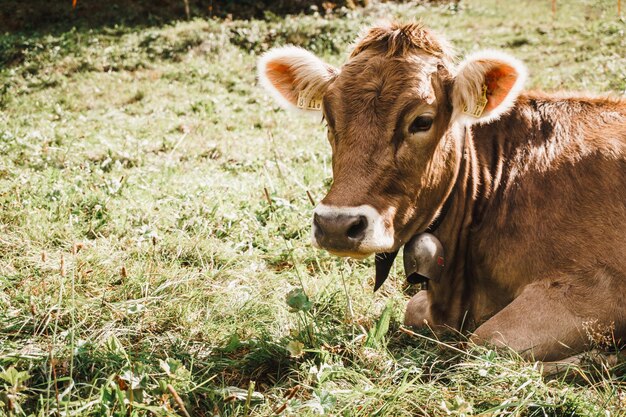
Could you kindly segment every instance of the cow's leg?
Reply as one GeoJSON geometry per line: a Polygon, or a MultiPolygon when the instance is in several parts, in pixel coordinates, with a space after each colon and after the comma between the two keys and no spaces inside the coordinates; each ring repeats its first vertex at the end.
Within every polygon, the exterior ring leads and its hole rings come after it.
{"type": "Polygon", "coordinates": [[[405,325],[417,328],[422,328],[432,324],[432,320],[430,316],[430,303],[427,295],[427,291],[421,290],[409,300],[406,308],[404,320],[405,325]]]}
{"type": "Polygon", "coordinates": [[[584,352],[570,357],[551,362],[542,362],[541,372],[544,377],[554,377],[561,376],[568,372],[572,372],[572,370],[578,368],[583,361],[584,352]]]}
{"type": "Polygon", "coordinates": [[[558,361],[550,362],[543,362],[542,367],[542,375],[546,377],[561,377],[567,373],[575,376],[577,373],[575,369],[586,366],[593,366],[597,369],[611,369],[626,361],[626,357],[621,352],[613,353],[604,352],[594,348],[593,350],[575,355],[558,361]]]}
{"type": "Polygon", "coordinates": [[[472,337],[473,342],[492,344],[498,346],[507,346],[518,352],[523,356],[533,360],[553,361],[569,357],[586,350],[588,346],[588,339],[583,328],[584,318],[576,315],[574,305],[585,300],[573,300],[564,293],[558,286],[554,287],[547,283],[536,283],[527,286],[521,294],[506,307],[478,328],[472,337]]]}

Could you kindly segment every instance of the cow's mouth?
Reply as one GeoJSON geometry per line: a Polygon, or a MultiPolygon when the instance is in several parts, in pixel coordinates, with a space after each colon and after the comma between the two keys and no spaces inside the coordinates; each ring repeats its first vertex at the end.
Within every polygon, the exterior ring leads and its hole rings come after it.
{"type": "Polygon", "coordinates": [[[366,258],[372,255],[372,252],[364,253],[354,252],[344,251],[340,251],[329,249],[324,249],[326,250],[331,254],[336,256],[343,257],[347,257],[356,259],[361,260],[366,258]]]}

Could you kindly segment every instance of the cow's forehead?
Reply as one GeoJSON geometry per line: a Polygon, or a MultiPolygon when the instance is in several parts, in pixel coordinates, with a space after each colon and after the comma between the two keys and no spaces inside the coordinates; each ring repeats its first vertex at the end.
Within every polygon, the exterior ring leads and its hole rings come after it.
{"type": "Polygon", "coordinates": [[[408,101],[422,100],[429,104],[433,104],[436,99],[432,86],[432,77],[437,68],[437,58],[427,54],[415,54],[408,57],[394,58],[373,54],[363,53],[353,58],[344,65],[339,75],[328,91],[326,100],[329,105],[330,110],[338,116],[338,124],[346,123],[357,120],[385,121],[383,119],[392,119],[408,101]]]}
{"type": "Polygon", "coordinates": [[[368,92],[373,89],[379,91],[386,88],[417,87],[424,82],[429,80],[431,74],[436,71],[438,59],[431,55],[424,53],[416,54],[406,57],[388,57],[374,53],[364,53],[348,61],[343,67],[335,83],[339,90],[346,93],[363,91],[368,92]]]}

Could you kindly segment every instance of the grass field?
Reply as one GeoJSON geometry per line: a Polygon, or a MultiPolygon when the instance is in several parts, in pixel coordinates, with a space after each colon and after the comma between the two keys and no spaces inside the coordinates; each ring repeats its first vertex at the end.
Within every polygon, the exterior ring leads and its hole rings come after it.
{"type": "Polygon", "coordinates": [[[272,46],[287,43],[301,44],[339,66],[360,28],[383,17],[418,18],[448,36],[461,54],[481,48],[503,48],[528,63],[531,88],[626,92],[626,24],[617,17],[616,1],[574,0],[560,3],[554,16],[549,1],[469,1],[455,5],[381,4],[324,18],[313,15],[252,21],[193,20],[154,27],[61,28],[47,33],[5,33],[0,39],[0,415],[67,416],[187,415],[198,416],[343,415],[431,416],[512,415],[537,416],[626,416],[626,364],[611,366],[593,361],[556,378],[542,378],[539,365],[522,361],[512,353],[457,345],[458,338],[436,340],[429,333],[409,334],[400,330],[404,304],[413,289],[405,288],[400,267],[379,293],[372,294],[373,262],[338,259],[309,246],[311,200],[320,201],[331,181],[330,154],[322,123],[282,112],[254,82],[257,55],[272,46]]]}

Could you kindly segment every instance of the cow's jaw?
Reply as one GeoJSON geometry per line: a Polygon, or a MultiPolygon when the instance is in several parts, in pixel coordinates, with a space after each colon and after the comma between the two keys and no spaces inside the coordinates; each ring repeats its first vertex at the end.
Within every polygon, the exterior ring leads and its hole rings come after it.
{"type": "Polygon", "coordinates": [[[349,206],[338,206],[319,204],[314,211],[312,230],[312,243],[315,247],[326,250],[334,255],[351,257],[360,259],[375,253],[391,251],[395,246],[393,219],[396,210],[390,207],[381,213],[371,205],[349,206]]]}

